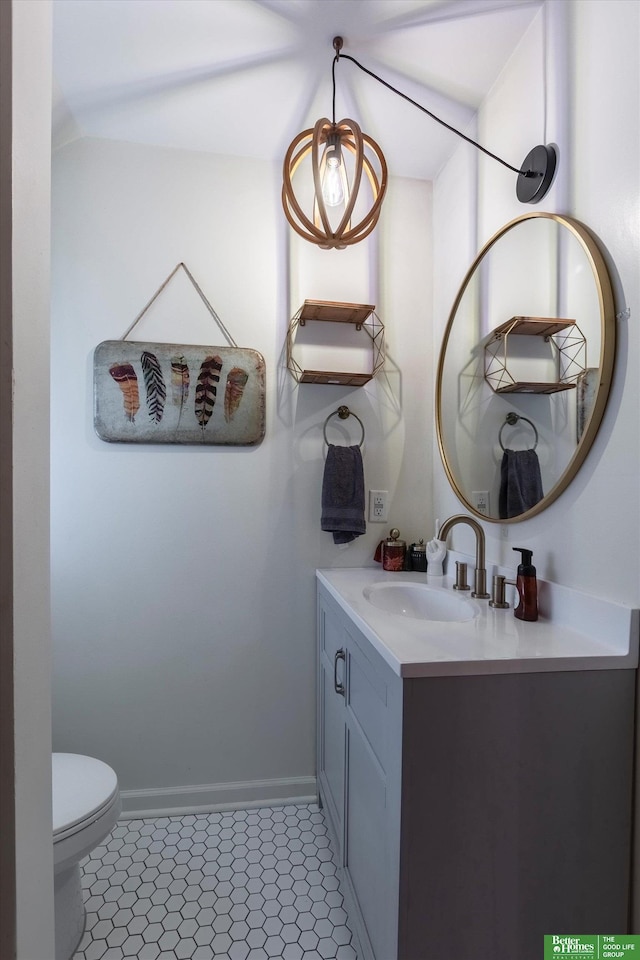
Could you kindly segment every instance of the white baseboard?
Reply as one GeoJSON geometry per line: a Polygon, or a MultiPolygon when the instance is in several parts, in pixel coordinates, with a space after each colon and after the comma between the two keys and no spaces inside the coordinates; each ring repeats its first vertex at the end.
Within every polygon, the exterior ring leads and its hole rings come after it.
{"type": "Polygon", "coordinates": [[[312,803],[317,801],[316,780],[313,776],[298,778],[261,780],[244,782],[196,785],[121,791],[122,808],[121,819],[137,819],[213,812],[223,810],[292,804],[312,803]]]}

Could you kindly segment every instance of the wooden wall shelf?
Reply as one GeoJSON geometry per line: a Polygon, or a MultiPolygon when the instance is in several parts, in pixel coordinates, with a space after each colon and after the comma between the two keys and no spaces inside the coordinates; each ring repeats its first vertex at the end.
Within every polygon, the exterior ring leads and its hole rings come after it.
{"type": "Polygon", "coordinates": [[[311,300],[306,299],[299,313],[300,325],[304,326],[306,321],[311,320],[326,322],[339,322],[355,324],[358,329],[375,310],[375,305],[311,300]]]}
{"type": "Polygon", "coordinates": [[[493,391],[500,394],[517,393],[552,394],[575,388],[576,382],[586,369],[586,340],[574,319],[515,316],[493,330],[485,347],[485,379],[493,391]],[[517,380],[509,370],[509,337],[532,336],[541,337],[550,344],[555,357],[558,374],[556,381],[517,380]]]}
{"type": "Polygon", "coordinates": [[[286,347],[288,370],[298,383],[330,384],[348,386],[361,386],[369,382],[384,365],[385,357],[384,326],[375,313],[375,306],[367,304],[306,300],[291,320],[288,328],[286,347]],[[371,341],[371,369],[367,372],[352,372],[304,369],[295,358],[295,343],[298,327],[303,327],[310,321],[354,324],[356,330],[364,332],[371,341]]]}
{"type": "Polygon", "coordinates": [[[510,333],[516,335],[526,335],[546,337],[552,336],[569,327],[576,326],[576,321],[572,319],[515,316],[497,327],[492,334],[493,338],[497,339],[510,333]]]}
{"type": "Polygon", "coordinates": [[[575,383],[548,382],[526,381],[516,381],[512,384],[508,384],[497,388],[493,388],[495,392],[500,394],[517,393],[551,394],[560,392],[575,388],[575,383]]]}

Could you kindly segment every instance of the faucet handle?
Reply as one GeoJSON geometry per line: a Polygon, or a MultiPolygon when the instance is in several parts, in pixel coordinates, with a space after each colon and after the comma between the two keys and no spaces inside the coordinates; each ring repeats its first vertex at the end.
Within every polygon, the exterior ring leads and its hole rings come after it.
{"type": "Polygon", "coordinates": [[[467,562],[456,561],[456,581],[453,587],[454,590],[458,590],[465,591],[471,589],[467,581],[467,562]]]}
{"type": "Polygon", "coordinates": [[[505,576],[499,575],[493,575],[492,592],[492,597],[489,602],[489,606],[501,609],[505,609],[509,607],[509,603],[505,599],[505,588],[506,580],[505,576]]]}

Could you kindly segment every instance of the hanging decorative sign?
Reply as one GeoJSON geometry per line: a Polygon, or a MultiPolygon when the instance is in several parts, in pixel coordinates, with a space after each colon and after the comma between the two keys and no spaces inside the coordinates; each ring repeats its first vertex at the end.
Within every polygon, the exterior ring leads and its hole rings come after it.
{"type": "Polygon", "coordinates": [[[94,351],[94,426],[100,439],[113,442],[150,443],[257,444],[263,439],[265,414],[264,361],[260,354],[250,349],[137,342],[103,341],[94,351]]]}
{"type": "Polygon", "coordinates": [[[261,442],[265,431],[265,364],[262,355],[256,351],[237,346],[183,263],[174,270],[120,340],[104,341],[94,350],[94,426],[98,436],[108,442],[251,445],[261,442]],[[227,340],[230,347],[126,341],[126,337],[180,267],[184,269],[227,340]]]}

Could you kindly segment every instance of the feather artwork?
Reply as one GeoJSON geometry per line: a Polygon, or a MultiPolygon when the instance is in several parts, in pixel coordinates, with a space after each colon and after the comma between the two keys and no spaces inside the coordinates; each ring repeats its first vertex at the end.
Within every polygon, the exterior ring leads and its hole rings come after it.
{"type": "Polygon", "coordinates": [[[227,376],[224,401],[224,413],[226,422],[230,422],[233,418],[241,401],[248,378],[248,373],[243,369],[239,367],[233,367],[229,372],[227,376]]]}
{"type": "Polygon", "coordinates": [[[117,383],[123,395],[123,404],[125,413],[129,422],[135,423],[135,415],[139,409],[140,405],[137,375],[132,365],[128,363],[116,364],[109,366],[109,372],[114,381],[117,383]]]}
{"type": "Polygon", "coordinates": [[[172,400],[173,404],[180,407],[179,417],[181,416],[183,408],[188,398],[190,381],[190,374],[188,365],[185,360],[184,356],[171,357],[171,370],[172,400]]]}
{"type": "Polygon", "coordinates": [[[141,355],[141,361],[146,391],[147,405],[150,419],[158,423],[162,420],[166,396],[166,389],[161,368],[157,358],[153,353],[144,350],[141,355]]]}
{"type": "Polygon", "coordinates": [[[211,417],[216,399],[217,387],[220,377],[220,371],[222,367],[222,359],[218,356],[206,356],[201,366],[195,392],[195,416],[201,427],[205,427],[211,417]]]}

